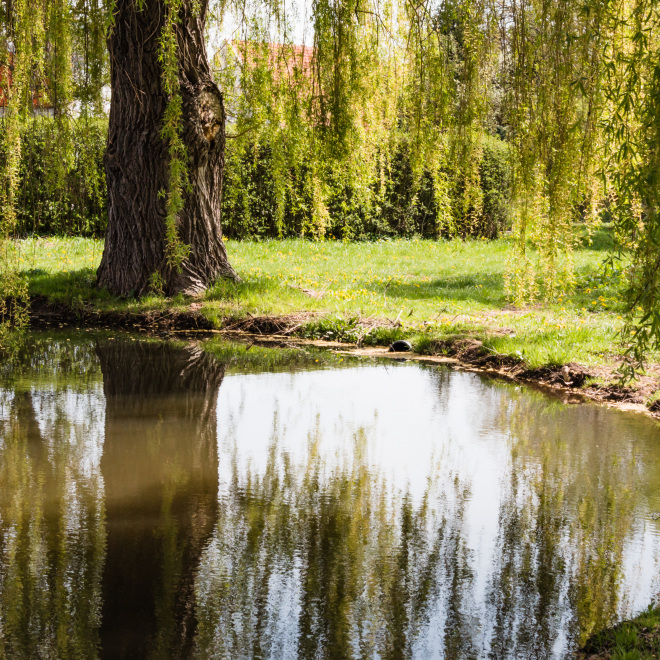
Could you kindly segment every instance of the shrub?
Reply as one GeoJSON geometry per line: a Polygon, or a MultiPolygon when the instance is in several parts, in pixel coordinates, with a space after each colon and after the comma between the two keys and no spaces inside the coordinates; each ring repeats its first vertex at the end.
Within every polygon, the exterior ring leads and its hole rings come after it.
{"type": "MultiPolygon", "coordinates": [[[[463,187],[460,179],[453,188],[451,206],[456,219],[452,228],[439,229],[437,220],[438,212],[433,173],[427,168],[416,178],[412,168],[408,143],[402,139],[395,151],[389,170],[372,188],[370,202],[357,193],[355,182],[347,182],[340,174],[329,177],[325,202],[330,218],[325,234],[332,238],[347,237],[359,239],[387,236],[420,236],[429,238],[456,233],[462,236],[496,238],[508,225],[508,205],[510,193],[510,170],[507,144],[495,137],[485,136],[479,169],[479,181],[482,203],[479,209],[462,209],[461,198],[463,187]]],[[[282,207],[278,208],[278,192],[274,175],[273,150],[269,145],[253,145],[241,151],[230,149],[227,155],[223,202],[223,231],[230,238],[273,238],[303,236],[314,207],[311,167],[303,165],[286,172],[282,207]]],[[[451,176],[452,172],[442,172],[442,176],[451,176]]]]}
{"type": "MultiPolygon", "coordinates": [[[[346,180],[341,171],[329,173],[325,180],[323,207],[327,214],[326,237],[364,239],[387,236],[420,236],[430,238],[442,235],[480,236],[494,238],[507,227],[510,175],[507,144],[496,137],[484,136],[481,161],[479,165],[480,208],[462,208],[462,183],[459,178],[450,188],[450,208],[455,217],[452,227],[439,227],[434,175],[428,168],[416,176],[413,171],[408,143],[402,138],[396,147],[388,170],[372,184],[368,195],[358,193],[357,182],[346,180]]],[[[106,144],[108,123],[106,118],[78,118],[70,122],[70,145],[64,154],[60,145],[54,144],[55,124],[51,118],[35,118],[23,130],[20,172],[21,182],[17,202],[17,234],[81,235],[103,237],[107,224],[107,205],[103,156],[106,144]]],[[[251,145],[241,149],[229,148],[227,152],[222,213],[223,231],[230,238],[282,238],[308,235],[315,207],[317,190],[310,165],[303,163],[279,176],[286,184],[278,186],[275,174],[277,165],[271,145],[251,145]]],[[[450,180],[452,172],[444,171],[440,174],[450,180]]]]}
{"type": "MultiPolygon", "coordinates": [[[[107,210],[105,177],[103,161],[107,138],[107,118],[71,120],[69,145],[62,145],[55,138],[55,123],[51,118],[37,117],[24,127],[21,140],[20,185],[17,192],[17,222],[16,231],[20,236],[32,233],[66,235],[103,236],[107,225],[107,210]]],[[[4,154],[0,154],[0,159],[4,159],[4,154]]]]}

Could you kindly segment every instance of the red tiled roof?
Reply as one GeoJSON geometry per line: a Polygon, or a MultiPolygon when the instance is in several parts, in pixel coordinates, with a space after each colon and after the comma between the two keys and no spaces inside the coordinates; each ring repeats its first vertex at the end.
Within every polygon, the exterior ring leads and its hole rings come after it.
{"type": "Polygon", "coordinates": [[[0,65],[0,107],[6,107],[8,100],[8,91],[12,84],[12,73],[10,67],[7,65],[0,65]]]}
{"type": "MultiPolygon", "coordinates": [[[[0,108],[6,107],[8,103],[8,96],[9,90],[13,84],[12,67],[11,68],[12,59],[10,59],[10,64],[0,64],[0,108]]],[[[52,104],[44,102],[44,93],[33,89],[32,100],[33,108],[51,108],[52,104]]]]}
{"type": "Polygon", "coordinates": [[[243,61],[246,57],[252,62],[265,56],[268,58],[269,67],[276,82],[282,76],[292,77],[297,74],[309,79],[312,75],[312,65],[314,53],[314,48],[309,46],[271,43],[259,43],[240,41],[233,41],[231,45],[233,52],[243,61]]]}

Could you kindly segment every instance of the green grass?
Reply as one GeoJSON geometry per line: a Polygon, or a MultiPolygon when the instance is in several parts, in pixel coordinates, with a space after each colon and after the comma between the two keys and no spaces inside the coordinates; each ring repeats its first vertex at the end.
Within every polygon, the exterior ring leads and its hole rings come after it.
{"type": "MultiPolygon", "coordinates": [[[[392,240],[369,242],[311,242],[302,240],[226,242],[231,261],[243,280],[239,283],[220,280],[205,293],[201,312],[220,325],[224,319],[248,315],[282,315],[306,311],[323,312],[325,316],[302,329],[307,336],[357,340],[360,336],[359,322],[368,318],[400,320],[401,330],[378,330],[363,338],[363,343],[383,343],[405,336],[421,346],[431,337],[442,339],[460,334],[482,339],[490,351],[522,357],[531,367],[576,361],[588,365],[606,363],[617,350],[616,337],[621,324],[622,281],[615,275],[605,275],[602,265],[610,246],[606,233],[598,234],[592,244],[576,252],[575,261],[578,282],[574,292],[552,304],[514,310],[508,305],[503,282],[511,247],[508,239],[466,241],[392,240]]],[[[102,309],[143,311],[158,308],[185,308],[192,302],[181,296],[169,300],[154,295],[140,300],[118,299],[92,286],[102,251],[102,240],[74,238],[32,238],[21,241],[21,257],[32,294],[39,294],[71,304],[90,304],[102,309]]]]}
{"type": "Polygon", "coordinates": [[[578,655],[578,657],[585,660],[589,658],[608,658],[612,660],[657,660],[660,656],[660,609],[651,606],[644,612],[633,619],[622,623],[610,629],[598,633],[592,636],[578,655]]]}

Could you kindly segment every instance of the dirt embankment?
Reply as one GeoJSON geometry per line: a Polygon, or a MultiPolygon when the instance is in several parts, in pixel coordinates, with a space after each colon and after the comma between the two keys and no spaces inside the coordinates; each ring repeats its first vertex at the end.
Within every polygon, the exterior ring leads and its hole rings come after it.
{"type": "MultiPolygon", "coordinates": [[[[30,321],[34,329],[73,327],[109,328],[168,335],[186,333],[218,333],[233,338],[267,343],[271,345],[310,345],[365,356],[406,358],[420,361],[452,363],[464,368],[515,381],[531,383],[567,394],[567,402],[584,398],[605,403],[618,408],[643,412],[660,419],[660,404],[647,408],[645,403],[649,396],[660,387],[660,369],[654,369],[630,386],[622,386],[616,379],[616,366],[590,368],[574,363],[553,367],[530,368],[517,357],[493,352],[475,338],[456,338],[449,340],[438,340],[427,347],[423,355],[412,353],[392,353],[382,347],[364,348],[352,344],[333,341],[300,339],[295,333],[319,315],[315,313],[300,313],[278,317],[249,315],[239,318],[226,318],[220,328],[201,313],[194,302],[188,309],[167,309],[136,312],[100,310],[86,304],[75,308],[50,301],[44,297],[34,297],[31,301],[30,321]]],[[[386,320],[365,319],[365,329],[370,330],[379,325],[391,327],[394,322],[386,320]]]]}
{"type": "Polygon", "coordinates": [[[85,304],[74,307],[51,301],[43,296],[35,296],[30,299],[30,324],[32,328],[39,329],[66,327],[110,328],[115,329],[162,332],[186,330],[213,330],[213,323],[197,311],[161,310],[154,310],[142,312],[101,310],[85,304]]]}
{"type": "Polygon", "coordinates": [[[122,330],[161,333],[176,333],[194,331],[236,331],[261,335],[291,334],[320,314],[314,313],[299,313],[280,317],[247,315],[240,318],[226,318],[220,328],[198,310],[202,305],[194,302],[186,309],[174,309],[170,308],[140,311],[116,310],[101,310],[87,304],[72,307],[62,303],[52,301],[43,296],[33,296],[30,301],[30,326],[35,329],[74,327],[81,327],[101,329],[105,328],[122,330]]]}
{"type": "Polygon", "coordinates": [[[491,374],[495,374],[513,380],[533,383],[552,389],[575,394],[619,408],[643,412],[660,419],[660,407],[655,405],[647,409],[645,403],[648,398],[660,385],[660,373],[654,369],[648,375],[640,377],[635,383],[624,386],[619,381],[616,373],[617,365],[593,367],[586,367],[577,363],[568,363],[564,365],[530,368],[519,358],[494,352],[483,345],[481,341],[474,339],[457,339],[450,341],[437,341],[431,351],[432,354],[443,354],[456,359],[460,362],[491,374]]]}

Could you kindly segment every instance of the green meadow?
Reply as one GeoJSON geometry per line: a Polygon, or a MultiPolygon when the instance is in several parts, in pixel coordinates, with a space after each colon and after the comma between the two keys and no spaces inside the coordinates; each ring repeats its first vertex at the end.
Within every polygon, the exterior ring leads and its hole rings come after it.
{"type": "Polygon", "coordinates": [[[102,240],[77,238],[30,238],[19,241],[21,271],[28,276],[30,295],[42,295],[67,305],[90,305],[98,309],[142,312],[158,309],[184,309],[193,306],[220,327],[230,320],[251,316],[286,316],[309,312],[315,313],[300,326],[302,336],[383,344],[394,338],[408,338],[419,351],[431,351],[435,341],[461,337],[480,339],[493,352],[521,357],[530,367],[578,362],[586,366],[608,364],[620,350],[617,341],[622,322],[624,281],[617,270],[604,267],[610,248],[605,231],[574,253],[576,283],[572,292],[554,302],[518,308],[511,305],[505,291],[505,279],[511,251],[509,238],[492,241],[383,240],[366,242],[288,240],[274,241],[226,241],[230,260],[242,279],[240,284],[221,279],[199,299],[153,295],[140,299],[120,299],[94,288],[95,275],[103,250],[102,240]]]}

